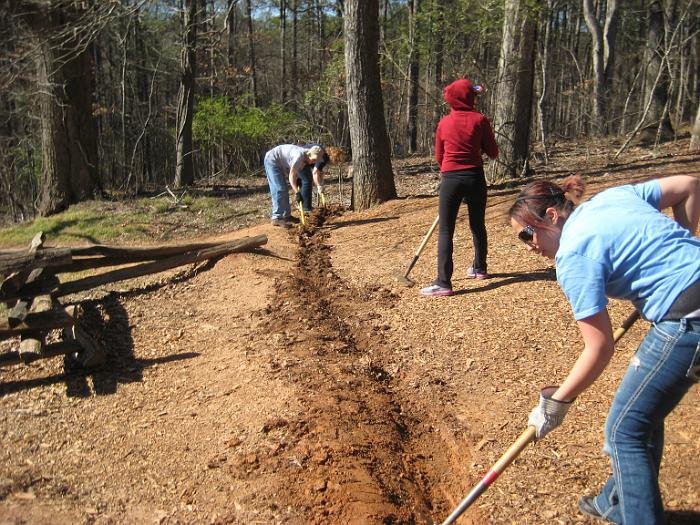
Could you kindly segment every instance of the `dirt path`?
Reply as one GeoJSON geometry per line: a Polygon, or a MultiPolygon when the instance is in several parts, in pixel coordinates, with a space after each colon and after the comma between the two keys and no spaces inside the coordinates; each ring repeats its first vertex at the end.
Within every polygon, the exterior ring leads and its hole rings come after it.
{"type": "MultiPolygon", "coordinates": [[[[362,213],[343,213],[338,205],[313,216],[313,224],[301,232],[280,230],[265,224],[230,234],[230,238],[266,233],[269,238],[265,253],[234,254],[213,264],[151,282],[125,283],[86,305],[92,327],[110,351],[109,367],[91,374],[65,370],[59,358],[0,370],[0,523],[440,523],[521,432],[540,386],[562,379],[582,344],[550,264],[524,250],[505,223],[505,212],[517,188],[491,188],[487,218],[491,280],[476,282],[464,278],[472,244],[462,221],[455,236],[456,296],[429,300],[397,282],[393,274],[405,268],[436,214],[436,198],[424,189],[434,184],[434,175],[401,178],[403,198],[362,213]]],[[[647,326],[639,321],[620,342],[615,358],[600,380],[578,400],[562,429],[525,451],[459,523],[590,523],[575,510],[578,496],[594,491],[608,475],[608,463],[600,451],[605,413],[616,384],[647,326]]],[[[669,419],[661,482],[671,524],[697,523],[700,516],[700,471],[695,467],[700,450],[698,392],[695,388],[669,419]]],[[[606,186],[672,173],[700,173],[700,158],[676,153],[673,157],[633,159],[627,163],[586,173],[591,194],[606,186]]],[[[436,256],[433,238],[412,273],[419,286],[432,280],[436,256]]],[[[612,322],[620,324],[629,312],[629,304],[611,303],[612,322]]]]}

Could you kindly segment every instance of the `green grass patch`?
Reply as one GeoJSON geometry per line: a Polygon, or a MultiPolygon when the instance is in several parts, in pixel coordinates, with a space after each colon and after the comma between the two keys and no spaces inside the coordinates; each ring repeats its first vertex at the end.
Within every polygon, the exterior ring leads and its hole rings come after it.
{"type": "Polygon", "coordinates": [[[101,243],[123,237],[136,238],[146,238],[148,229],[143,226],[148,219],[147,215],[131,209],[120,209],[112,202],[92,201],[73,206],[64,212],[48,217],[40,217],[31,222],[11,227],[0,229],[0,246],[6,246],[27,245],[36,233],[43,231],[51,244],[71,244],[88,242],[101,243]]]}
{"type": "Polygon", "coordinates": [[[115,244],[141,243],[158,239],[166,242],[169,237],[180,239],[189,235],[202,235],[201,229],[223,224],[232,218],[254,213],[255,209],[242,209],[229,200],[213,197],[197,197],[185,194],[176,204],[169,198],[143,198],[125,201],[88,201],[72,206],[64,212],[48,217],[38,218],[31,222],[0,229],[0,248],[26,247],[37,232],[44,231],[48,245],[76,245],[88,243],[115,244]]]}

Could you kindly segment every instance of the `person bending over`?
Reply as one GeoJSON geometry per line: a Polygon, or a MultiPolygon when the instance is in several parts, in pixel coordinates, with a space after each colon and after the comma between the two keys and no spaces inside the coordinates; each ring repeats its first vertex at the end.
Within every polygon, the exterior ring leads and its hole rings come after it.
{"type": "Polygon", "coordinates": [[[271,149],[264,155],[264,166],[269,186],[272,204],[271,220],[273,225],[288,228],[292,226],[292,220],[287,180],[287,176],[294,190],[299,172],[305,167],[318,161],[322,155],[322,149],[318,146],[307,148],[291,144],[282,144],[271,149]]]}
{"type": "Polygon", "coordinates": [[[573,400],[594,382],[613,356],[613,334],[606,306],[609,297],[629,300],[652,325],[633,357],[612,400],[604,430],[604,450],[612,463],[612,474],[596,496],[584,496],[579,501],[579,509],[585,514],[619,524],[629,525],[662,524],[665,520],[658,480],[664,441],[664,420],[698,379],[700,371],[700,239],[694,236],[700,213],[700,180],[692,176],[675,176],[604,190],[576,208],[567,194],[580,195],[583,190],[582,178],[573,175],[558,185],[545,181],[537,181],[525,187],[509,210],[511,226],[530,251],[556,261],[557,280],[570,303],[584,342],[584,348],[560,386],[544,388],[540,393],[540,402],[530,413],[529,424],[535,427],[536,439],[541,439],[560,424],[573,400]],[[675,222],[659,210],[672,207],[675,222]]]}

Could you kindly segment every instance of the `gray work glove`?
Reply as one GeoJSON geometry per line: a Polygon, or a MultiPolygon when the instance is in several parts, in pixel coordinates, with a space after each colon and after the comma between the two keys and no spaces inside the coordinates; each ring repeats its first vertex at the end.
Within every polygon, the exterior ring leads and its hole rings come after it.
{"type": "Polygon", "coordinates": [[[571,402],[558,401],[551,398],[552,394],[559,388],[556,386],[549,386],[541,389],[539,404],[529,413],[528,425],[534,427],[536,431],[536,439],[542,439],[550,432],[560,425],[563,421],[564,417],[569,409],[571,402]]]}
{"type": "Polygon", "coordinates": [[[318,187],[317,185],[317,191],[319,194],[323,194],[324,192],[324,187],[323,185],[319,185],[318,187]]]}

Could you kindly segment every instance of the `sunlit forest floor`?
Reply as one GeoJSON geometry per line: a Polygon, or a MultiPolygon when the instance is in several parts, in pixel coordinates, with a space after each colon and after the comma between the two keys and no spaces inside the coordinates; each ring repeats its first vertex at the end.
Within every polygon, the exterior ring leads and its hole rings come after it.
{"type": "MultiPolygon", "coordinates": [[[[436,241],[431,239],[410,275],[417,285],[407,288],[399,279],[436,216],[439,175],[432,159],[415,157],[394,161],[399,198],[363,212],[348,211],[351,182],[345,165],[332,167],[327,177],[328,208],[317,208],[305,227],[283,230],[269,224],[269,197],[263,176],[198,188],[192,193],[225,192],[232,212],[209,224],[185,207],[153,215],[164,218],[144,224],[146,236],[116,236],[109,243],[143,244],[267,234],[266,252],[233,254],[214,263],[119,283],[67,300],[84,301],[87,328],[108,350],[108,366],[90,372],[67,368],[59,357],[0,369],[0,523],[441,523],[523,430],[540,387],[561,380],[581,349],[581,339],[550,263],[526,251],[511,231],[504,214],[524,181],[497,181],[490,186],[487,214],[490,281],[467,280],[465,273],[473,254],[464,209],[455,236],[455,296],[425,299],[417,291],[435,277],[436,241]]],[[[538,444],[530,445],[463,517],[460,524],[594,523],[577,512],[576,502],[581,495],[596,493],[610,471],[601,449],[604,416],[620,377],[648,325],[639,320],[620,341],[615,358],[597,383],[579,398],[563,426],[538,444]]],[[[700,175],[700,155],[688,153],[687,139],[653,149],[634,147],[613,161],[614,150],[590,144],[552,148],[549,164],[535,164],[533,178],[583,174],[590,196],[606,187],[674,174],[700,175]]],[[[666,452],[660,479],[670,524],[688,524],[700,521],[699,392],[695,388],[668,419],[666,452]]],[[[631,311],[631,305],[612,300],[609,310],[614,324],[619,325],[631,311]]],[[[99,240],[75,231],[59,239],[62,245],[99,240]]],[[[68,223],[47,234],[48,246],[70,230],[68,223]]],[[[84,206],[126,207],[130,203],[109,201],[84,206]]]]}

